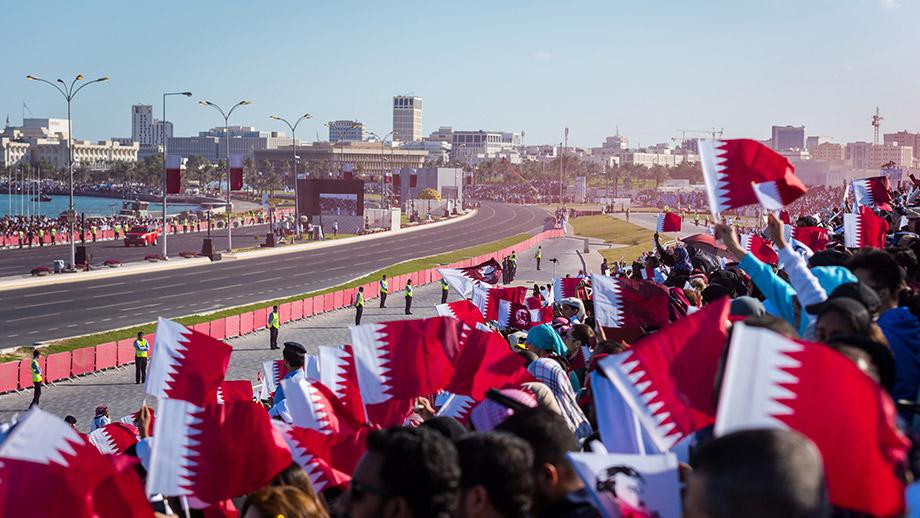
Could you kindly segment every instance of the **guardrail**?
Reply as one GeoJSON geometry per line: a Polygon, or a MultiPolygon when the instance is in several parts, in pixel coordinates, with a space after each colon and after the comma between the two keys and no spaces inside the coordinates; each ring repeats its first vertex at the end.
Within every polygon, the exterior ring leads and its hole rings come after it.
{"type": "MultiPolygon", "coordinates": [[[[53,383],[134,363],[133,339],[125,339],[40,357],[40,365],[47,383],[53,383]]],[[[297,320],[351,306],[358,288],[348,288],[329,293],[308,297],[279,305],[279,315],[281,323],[297,320]]],[[[191,326],[194,330],[221,340],[245,335],[265,329],[268,315],[271,308],[267,306],[250,312],[204,322],[191,326]]],[[[32,388],[30,358],[0,363],[0,394],[32,388]]],[[[492,257],[510,255],[512,250],[527,250],[547,239],[565,237],[561,228],[540,233],[522,242],[500,250],[443,266],[438,268],[456,268],[467,267],[482,263],[492,257]]],[[[389,279],[391,287],[404,286],[407,279],[412,279],[413,285],[418,286],[440,281],[437,267],[396,276],[389,279]]],[[[379,284],[375,281],[363,285],[366,300],[379,297],[379,284]]],[[[155,333],[145,336],[152,347],[155,342],[155,333]]]]}

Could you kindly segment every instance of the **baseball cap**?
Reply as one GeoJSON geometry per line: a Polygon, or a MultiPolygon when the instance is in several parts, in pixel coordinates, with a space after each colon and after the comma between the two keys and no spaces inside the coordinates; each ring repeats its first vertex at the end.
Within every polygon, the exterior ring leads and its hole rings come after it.
{"type": "Polygon", "coordinates": [[[829,304],[831,300],[839,298],[845,298],[852,299],[860,303],[872,315],[876,315],[881,305],[881,302],[876,292],[869,286],[861,282],[850,282],[839,285],[829,296],[828,299],[821,303],[809,305],[805,308],[807,313],[815,315],[819,314],[823,311],[825,306],[829,304]]]}

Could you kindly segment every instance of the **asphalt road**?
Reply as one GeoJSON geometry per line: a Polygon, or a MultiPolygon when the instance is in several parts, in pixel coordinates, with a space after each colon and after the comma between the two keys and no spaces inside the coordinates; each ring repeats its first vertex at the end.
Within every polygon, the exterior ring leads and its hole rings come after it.
{"type": "MultiPolygon", "coordinates": [[[[26,247],[22,249],[15,248],[0,250],[0,277],[28,274],[32,268],[39,266],[51,267],[54,259],[69,261],[69,244],[58,244],[57,245],[40,247],[35,245],[30,249],[26,247]]],[[[143,260],[146,255],[160,253],[161,245],[146,247],[125,247],[122,239],[105,241],[86,242],[87,250],[91,255],[91,264],[97,264],[109,259],[117,259],[124,263],[143,260]]],[[[200,252],[203,239],[207,236],[207,231],[175,235],[170,234],[167,239],[168,252],[171,257],[185,251],[200,252]]],[[[233,229],[233,243],[236,248],[254,246],[263,241],[268,229],[268,224],[233,229]]],[[[217,249],[225,249],[227,245],[226,229],[216,229],[211,232],[214,245],[217,249]]]]}
{"type": "Polygon", "coordinates": [[[9,347],[124,327],[153,321],[159,316],[174,317],[292,295],[330,287],[401,261],[477,245],[521,233],[542,230],[547,213],[544,209],[485,202],[474,217],[460,222],[406,234],[397,234],[371,241],[346,244],[309,251],[239,261],[229,260],[173,271],[155,272],[124,277],[9,291],[0,294],[0,347],[9,347]]]}

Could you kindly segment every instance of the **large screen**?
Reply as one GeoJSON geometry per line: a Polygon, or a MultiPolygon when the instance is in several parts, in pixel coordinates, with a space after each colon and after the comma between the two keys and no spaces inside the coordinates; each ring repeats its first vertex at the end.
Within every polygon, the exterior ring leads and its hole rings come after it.
{"type": "Polygon", "coordinates": [[[297,181],[297,193],[301,214],[308,217],[329,215],[334,216],[363,216],[364,192],[364,180],[324,179],[303,179],[297,181]]]}
{"type": "Polygon", "coordinates": [[[357,194],[320,193],[320,197],[319,202],[321,215],[348,216],[354,216],[358,215],[357,208],[357,194]]]}

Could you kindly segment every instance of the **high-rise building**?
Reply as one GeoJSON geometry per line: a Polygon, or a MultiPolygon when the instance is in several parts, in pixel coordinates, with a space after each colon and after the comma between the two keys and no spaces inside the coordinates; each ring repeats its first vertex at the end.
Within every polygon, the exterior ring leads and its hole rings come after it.
{"type": "Polygon", "coordinates": [[[872,144],[868,142],[861,142],[851,142],[846,144],[845,153],[845,158],[854,168],[863,169],[869,168],[870,157],[869,157],[872,144]]]}
{"type": "Polygon", "coordinates": [[[786,126],[772,126],[772,133],[771,146],[775,151],[798,150],[806,150],[805,126],[786,126]]]}
{"type": "Polygon", "coordinates": [[[422,98],[414,96],[394,96],[393,101],[393,130],[395,134],[393,140],[404,142],[409,142],[422,140],[422,98]]]}
{"type": "Polygon", "coordinates": [[[329,131],[329,142],[350,141],[363,141],[367,140],[367,131],[363,123],[358,121],[346,120],[331,121],[327,124],[329,131]]]}
{"type": "Polygon", "coordinates": [[[830,137],[820,136],[808,136],[806,139],[806,149],[811,153],[814,149],[823,144],[828,143],[832,143],[832,139],[830,137]]]}
{"type": "Polygon", "coordinates": [[[282,132],[273,132],[260,131],[253,127],[235,126],[230,126],[227,133],[224,127],[216,127],[192,137],[173,137],[169,139],[169,154],[183,157],[200,156],[214,163],[225,158],[227,145],[229,139],[230,154],[242,154],[247,157],[251,157],[256,150],[275,149],[282,146],[290,146],[292,140],[282,132]]]}
{"type": "Polygon", "coordinates": [[[841,163],[846,159],[845,146],[839,144],[828,142],[822,142],[809,150],[810,155],[813,160],[826,161],[826,162],[841,163]]]}
{"type": "Polygon", "coordinates": [[[898,145],[912,148],[914,157],[920,156],[920,133],[912,133],[905,130],[894,133],[884,134],[884,145],[898,145]]]}
{"type": "Polygon", "coordinates": [[[131,139],[143,146],[162,146],[165,140],[173,137],[173,126],[171,122],[167,121],[161,121],[154,118],[153,113],[152,105],[132,105],[132,128],[131,139]]]}

